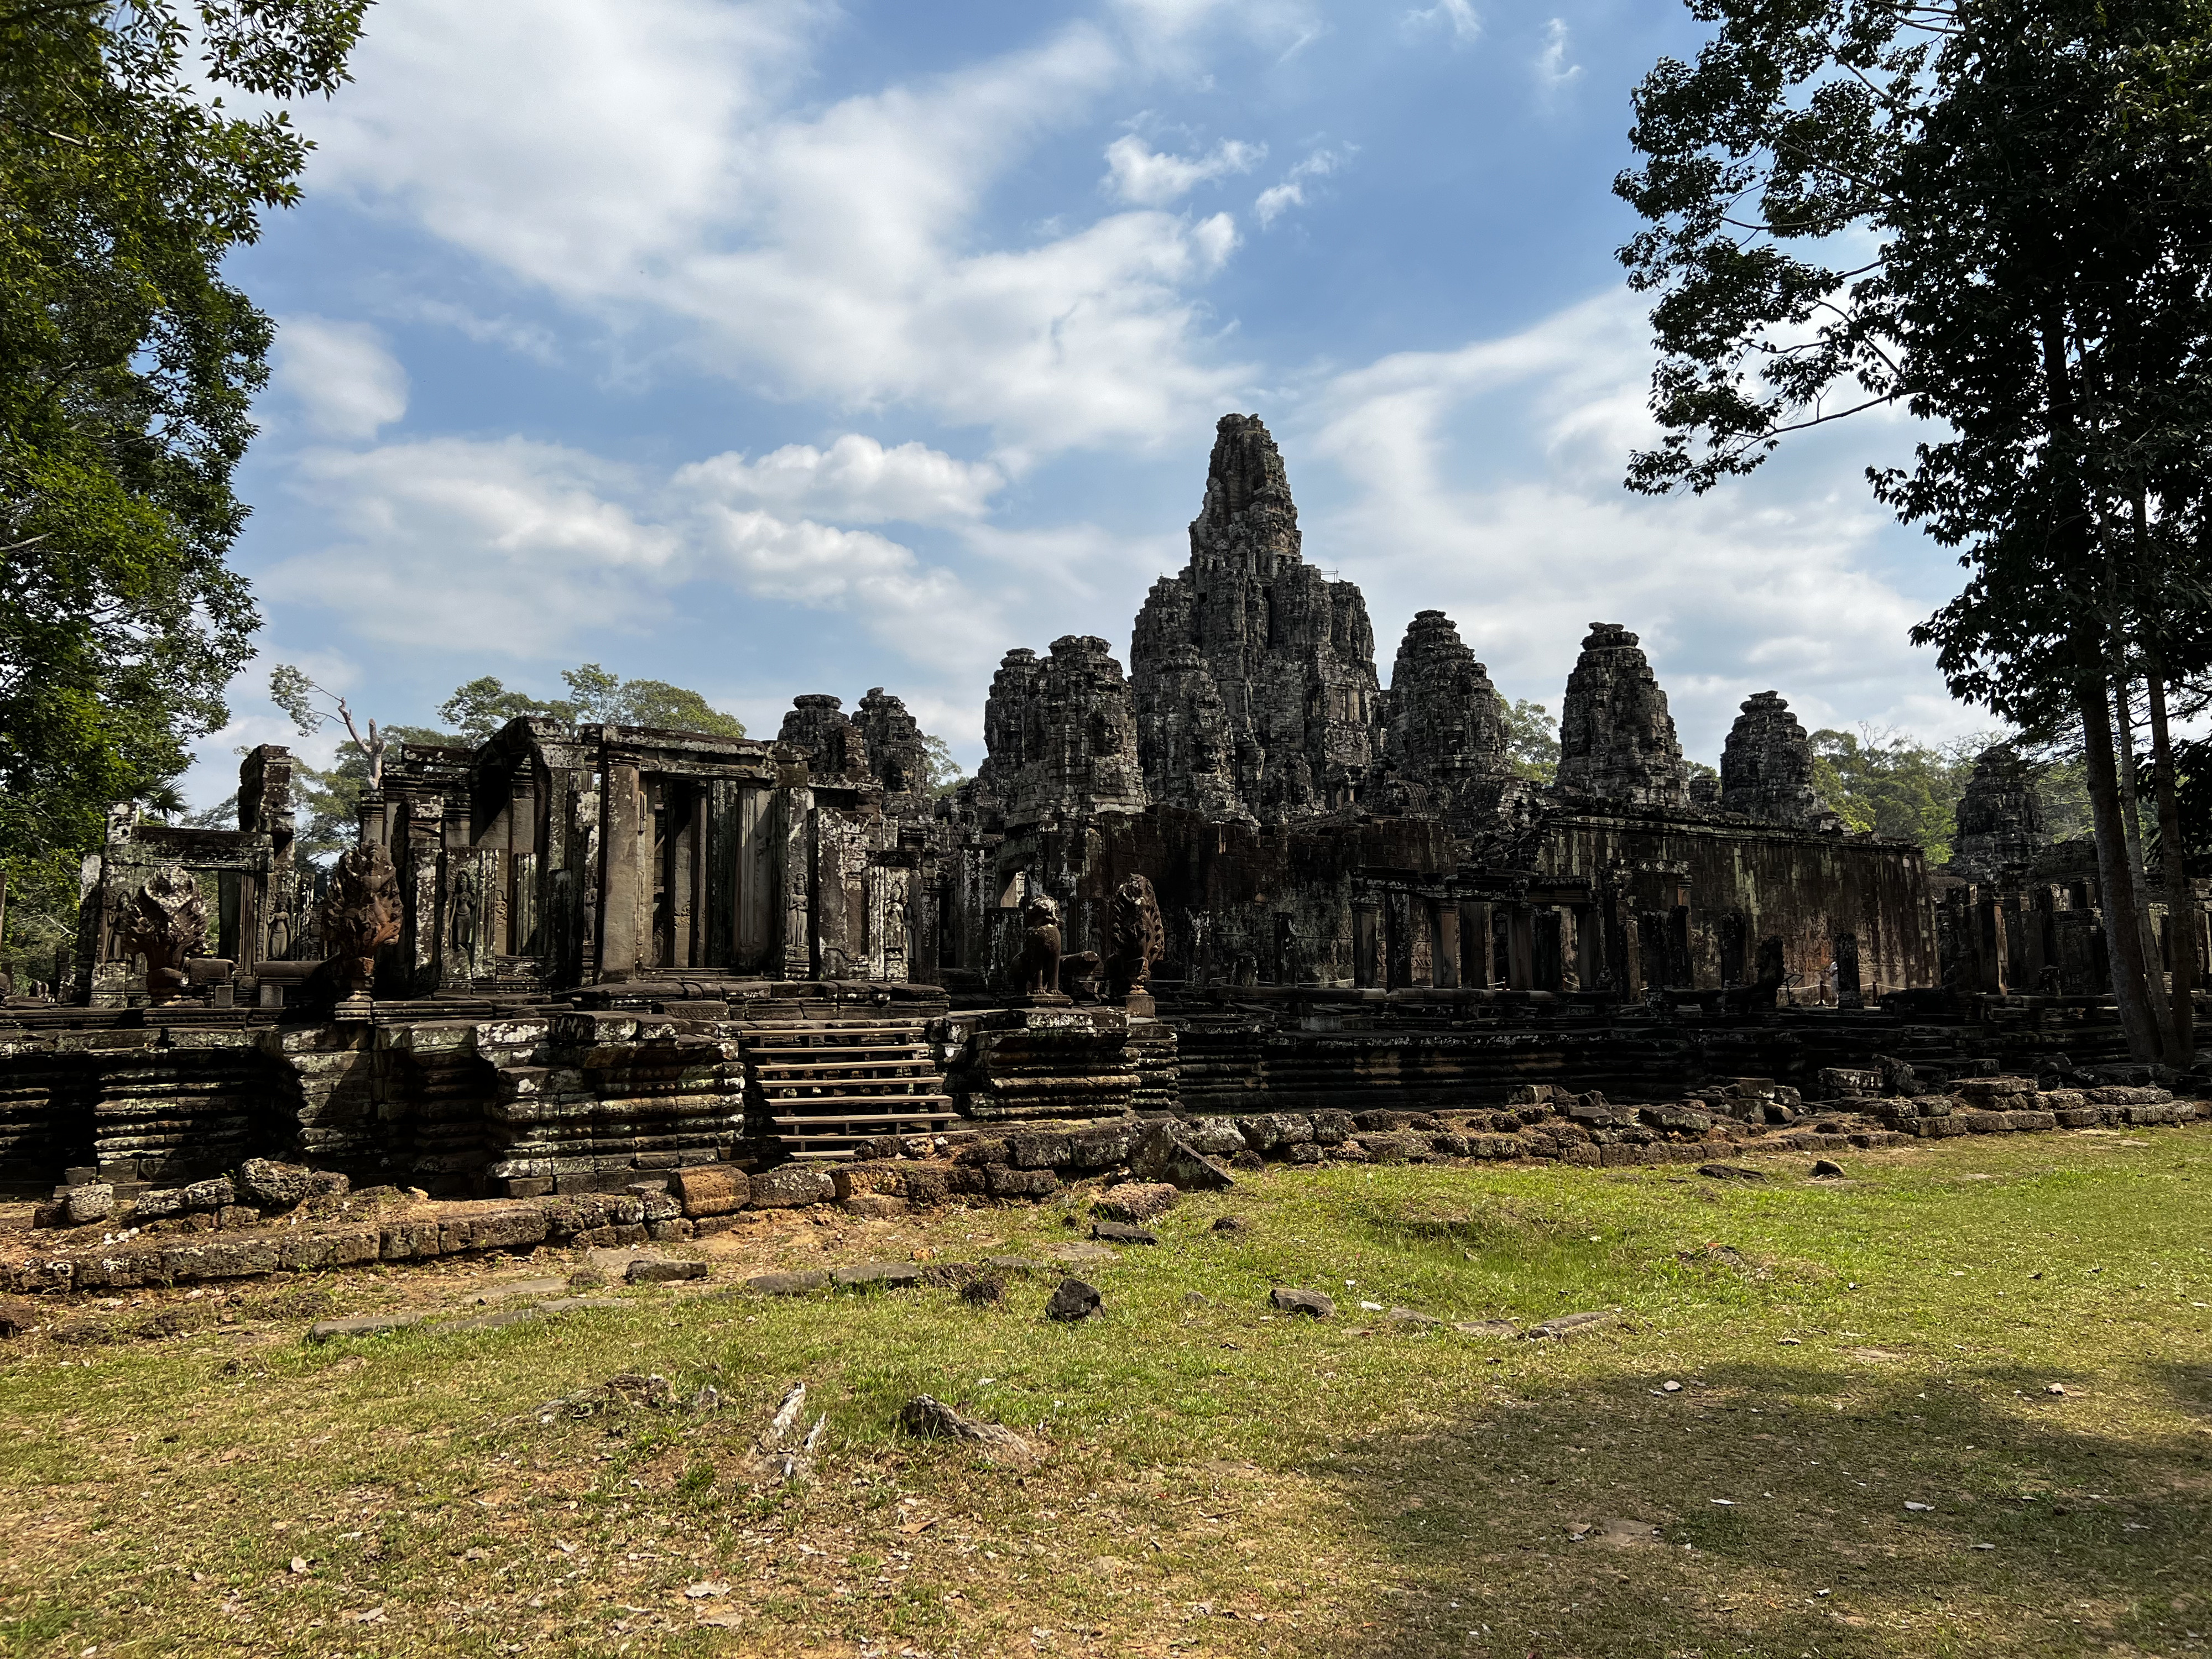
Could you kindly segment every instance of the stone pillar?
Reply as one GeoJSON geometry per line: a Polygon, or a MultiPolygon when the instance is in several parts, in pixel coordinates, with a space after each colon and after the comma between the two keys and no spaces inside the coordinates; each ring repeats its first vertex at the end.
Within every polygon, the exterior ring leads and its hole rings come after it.
{"type": "Polygon", "coordinates": [[[780,852],[776,866],[776,880],[781,896],[781,917],[775,970],[787,980],[801,981],[813,977],[811,901],[814,840],[812,792],[808,787],[793,786],[777,788],[775,827],[780,852]]]}
{"type": "Polygon", "coordinates": [[[1354,986],[1362,988],[1375,988],[1383,977],[1377,970],[1381,964],[1381,902],[1376,898],[1364,897],[1352,900],[1354,986]]]}
{"type": "Polygon", "coordinates": [[[440,939],[443,919],[444,800],[441,795],[422,795],[409,800],[405,825],[405,863],[403,868],[407,915],[402,941],[406,951],[404,995],[427,994],[437,986],[440,969],[440,939]]]}
{"type": "Polygon", "coordinates": [[[1837,1006],[1844,1009],[1856,1009],[1864,1006],[1857,939],[1855,933],[1837,933],[1832,944],[1836,975],[1837,1006]]]}
{"type": "Polygon", "coordinates": [[[600,921],[599,930],[599,977],[603,980],[628,979],[641,966],[648,940],[649,873],[646,867],[646,839],[650,828],[636,764],[611,761],[605,769],[602,795],[600,921]]]}
{"type": "Polygon", "coordinates": [[[2008,963],[2007,918],[1996,898],[1977,895],[1973,908],[1973,945],[1977,977],[1975,988],[1990,994],[2002,994],[2006,989],[2005,976],[2008,963]]]}
{"type": "Polygon", "coordinates": [[[1515,902],[1507,908],[1508,943],[1507,947],[1506,982],[1510,989],[1523,991],[1535,988],[1534,917],[1532,908],[1526,902],[1515,902]]]}
{"type": "Polygon", "coordinates": [[[1460,912],[1457,902],[1449,899],[1429,902],[1429,919],[1432,934],[1431,983],[1441,988],[1454,988],[1461,984],[1461,949],[1460,912]]]}
{"type": "Polygon", "coordinates": [[[1545,906],[1534,908],[1530,916],[1532,946],[1530,988],[1555,992],[1561,989],[1565,958],[1561,914],[1556,907],[1545,906]]]}
{"type": "Polygon", "coordinates": [[[1388,895],[1382,915],[1387,933],[1386,984],[1392,989],[1410,985],[1413,981],[1413,896],[1399,890],[1388,895]]]}
{"type": "Polygon", "coordinates": [[[358,842],[362,845],[387,845],[386,803],[380,790],[364,789],[357,799],[358,842]]]}
{"type": "Polygon", "coordinates": [[[1595,990],[1605,983],[1606,964],[1604,961],[1602,929],[1595,906],[1587,904],[1571,907],[1574,944],[1574,965],[1579,989],[1595,990]]]}
{"type": "Polygon", "coordinates": [[[1493,960],[1492,907],[1486,902],[1465,901],[1458,908],[1462,985],[1488,989],[1496,984],[1493,960]]]}

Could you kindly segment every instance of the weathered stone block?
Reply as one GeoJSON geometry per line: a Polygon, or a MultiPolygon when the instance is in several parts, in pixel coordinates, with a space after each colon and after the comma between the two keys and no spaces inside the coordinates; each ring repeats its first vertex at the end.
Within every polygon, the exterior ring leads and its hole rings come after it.
{"type": "Polygon", "coordinates": [[[994,1197],[1007,1198],[1046,1196],[1059,1189],[1058,1176],[1050,1170],[1021,1170],[1005,1165],[993,1165],[985,1170],[986,1189],[994,1197]]]}
{"type": "Polygon", "coordinates": [[[686,1216],[695,1218],[730,1214],[744,1207],[750,1197],[750,1180],[745,1171],[726,1164],[712,1164],[678,1169],[672,1177],[672,1185],[686,1216]]]}
{"type": "Polygon", "coordinates": [[[1097,1215],[1114,1220],[1133,1223],[1149,1220],[1173,1207],[1180,1196],[1178,1189],[1168,1182],[1147,1183],[1127,1182],[1107,1189],[1093,1201],[1092,1209],[1097,1215]]]}
{"type": "Polygon", "coordinates": [[[756,1209],[799,1207],[833,1201],[836,1194],[830,1173],[811,1164],[793,1163],[757,1173],[750,1177],[748,1206],[756,1209]]]}
{"type": "Polygon", "coordinates": [[[82,1225],[107,1219],[113,1214],[116,1207],[114,1186],[111,1183],[97,1182],[78,1186],[71,1189],[64,1201],[70,1225],[82,1225]]]}

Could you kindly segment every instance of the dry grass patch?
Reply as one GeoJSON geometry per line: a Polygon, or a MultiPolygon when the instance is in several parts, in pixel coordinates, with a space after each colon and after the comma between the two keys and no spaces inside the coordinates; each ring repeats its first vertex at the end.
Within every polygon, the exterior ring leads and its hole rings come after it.
{"type": "Polygon", "coordinates": [[[2203,1223],[2212,1130],[1982,1138],[1850,1159],[1850,1182],[1810,1182],[1793,1158],[1767,1183],[1708,1182],[1679,1170],[1278,1169],[1225,1195],[1188,1199],[1153,1224],[1164,1242],[1079,1267],[1105,1291],[1106,1314],[1073,1327],[1040,1317],[1050,1278],[1013,1279],[1000,1304],[973,1305],[950,1288],[774,1300],[715,1294],[742,1273],[897,1257],[1036,1256],[1076,1240],[1073,1205],[872,1223],[781,1218],[713,1243],[714,1284],[629,1292],[624,1305],[463,1334],[427,1326],[357,1343],[307,1345],[307,1318],[411,1305],[478,1311],[476,1297],[571,1265],[564,1256],[264,1283],[215,1299],[170,1291],[71,1310],[128,1331],[106,1344],[20,1339],[0,1363],[0,1649],[26,1655],[819,1654],[1839,1655],[2187,1653],[2212,1636],[2212,1271],[2203,1223]],[[1047,1449],[1033,1468],[899,1433],[899,1406],[921,1392],[1022,1431],[1047,1449]],[[812,1479],[790,1486],[748,1477],[760,1425],[796,1379],[829,1418],[812,1479]],[[1565,1341],[1528,1341],[1390,1322],[1395,1307],[1464,1323],[1607,1309],[1611,1317],[1565,1341]],[[1325,1289],[1340,1310],[1326,1322],[1270,1316],[1271,1285],[1325,1289]],[[189,1304],[168,1335],[128,1334],[189,1304]]]}

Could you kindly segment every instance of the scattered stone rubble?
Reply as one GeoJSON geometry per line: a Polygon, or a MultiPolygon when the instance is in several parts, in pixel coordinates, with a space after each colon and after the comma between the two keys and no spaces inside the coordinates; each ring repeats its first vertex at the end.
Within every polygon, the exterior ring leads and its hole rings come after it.
{"type": "MultiPolygon", "coordinates": [[[[746,1224],[761,1212],[836,1205],[860,1216],[884,1217],[946,1205],[1048,1200],[1074,1182],[1102,1182],[1094,1206],[1103,1238],[1141,1244],[1139,1223],[1165,1212],[1178,1191],[1233,1185],[1231,1164],[1462,1163],[1538,1160],[1599,1169],[1682,1164],[1723,1174],[1747,1173],[1726,1160],[1749,1152],[1835,1153],[1964,1134],[2176,1125],[2212,1118],[2212,1101],[2179,1099],[2164,1087],[2104,1084],[2044,1088],[2030,1077],[1982,1076],[1917,1094],[1883,1095],[1878,1073],[1833,1068],[1821,1077],[1836,1097],[1812,1103],[1767,1079],[1740,1079],[1662,1104],[1627,1105],[1547,1085],[1528,1085],[1504,1107],[1452,1112],[1269,1112],[1231,1117],[1166,1117],[925,1137],[834,1168],[798,1162],[750,1172],[728,1166],[691,1167],[621,1193],[436,1203],[390,1188],[349,1190],[343,1176],[251,1159],[234,1175],[179,1188],[118,1194],[110,1182],[65,1187],[39,1215],[52,1242],[4,1265],[0,1288],[21,1292],[173,1284],[558,1244],[623,1247],[686,1241],[746,1224]]],[[[758,1289],[860,1288],[920,1279],[921,1268],[894,1263],[826,1274],[771,1275],[758,1289]]],[[[698,1276],[698,1263],[646,1264],[629,1281],[655,1284],[698,1276]]]]}

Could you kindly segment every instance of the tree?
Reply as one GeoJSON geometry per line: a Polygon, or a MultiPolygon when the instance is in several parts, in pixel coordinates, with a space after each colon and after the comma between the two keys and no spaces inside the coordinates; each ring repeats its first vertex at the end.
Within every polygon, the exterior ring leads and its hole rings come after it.
{"type": "Polygon", "coordinates": [[[227,112],[219,94],[232,88],[275,103],[332,93],[342,82],[367,0],[209,0],[183,10],[172,0],[0,0],[0,863],[14,891],[9,927],[74,913],[76,860],[100,843],[109,804],[145,795],[185,770],[187,741],[222,724],[224,684],[247,659],[258,618],[246,583],[223,562],[246,510],[231,492],[231,474],[252,434],[250,398],[264,382],[271,325],[222,273],[228,252],[257,238],[262,212],[292,203],[307,148],[281,108],[254,116],[227,112]]]}
{"type": "MultiPolygon", "coordinates": [[[[2118,1004],[2135,1053],[2154,1059],[2166,1048],[2147,969],[2145,897],[2124,792],[2135,771],[2124,710],[2142,673],[2159,682],[2179,667],[2167,648],[2203,629],[2165,626],[2202,586],[2151,579],[2150,543],[2200,501],[2212,420],[2212,264],[2206,258],[2212,184],[2203,161],[2212,10],[2196,0],[1691,0],[1694,12],[1719,27],[1692,66],[1665,60],[1638,87],[1634,143],[1645,160],[1615,187],[1651,223],[1621,251],[1635,289],[1656,294],[1653,407],[1666,435],[1629,465],[1632,489],[1701,490],[1758,465],[1784,435],[1879,406],[1899,406],[1933,428],[1911,467],[1871,473],[1878,499],[1961,556],[1967,587],[1913,636],[1935,647],[1953,692],[2030,730],[2047,729],[2062,707],[2079,728],[2118,1004]]],[[[2154,775],[2172,787],[2163,718],[2153,699],[2154,775]]],[[[2172,1057],[2186,1064],[2192,1041],[2179,996],[2172,1057]]]]}
{"type": "Polygon", "coordinates": [[[393,734],[380,731],[374,718],[368,720],[366,736],[357,726],[345,698],[322,687],[295,665],[278,664],[272,671],[270,685],[270,699],[288,714],[301,735],[314,735],[334,718],[343,724],[351,744],[365,761],[365,786],[371,790],[381,787],[383,757],[393,734]],[[327,710],[315,706],[318,698],[331,706],[327,710]]]}
{"type": "Polygon", "coordinates": [[[924,733],[922,738],[927,757],[928,793],[934,797],[948,796],[964,781],[965,774],[953,756],[948,744],[939,737],[924,733]]]}
{"type": "Polygon", "coordinates": [[[1841,816],[1847,829],[1912,842],[1923,847],[1931,862],[1946,863],[1950,857],[1957,808],[1978,755],[1994,739],[1986,734],[1930,746],[1899,732],[1820,730],[1812,734],[1814,788],[1824,804],[1841,816]]]}
{"type": "Polygon", "coordinates": [[[483,741],[513,719],[533,715],[573,722],[629,725],[743,738],[746,730],[738,719],[715,708],[697,691],[653,679],[625,680],[593,663],[562,672],[570,695],[565,699],[541,700],[507,689],[498,678],[488,675],[465,684],[440,708],[440,717],[469,739],[483,741]]]}
{"type": "Polygon", "coordinates": [[[1499,699],[1507,736],[1507,753],[1510,767],[1516,775],[1534,782],[1547,784],[1554,781],[1561,753],[1557,723],[1545,706],[1523,699],[1510,702],[1499,699]]]}

